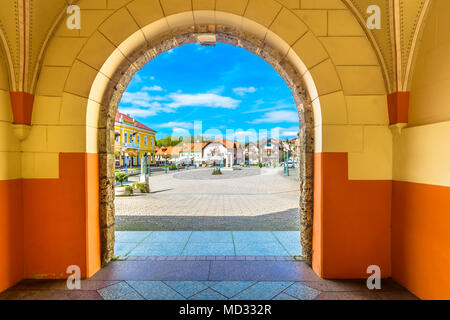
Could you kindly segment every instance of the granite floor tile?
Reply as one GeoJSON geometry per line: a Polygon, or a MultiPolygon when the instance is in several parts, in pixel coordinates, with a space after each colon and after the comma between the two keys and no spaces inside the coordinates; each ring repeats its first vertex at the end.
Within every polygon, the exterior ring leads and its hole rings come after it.
{"type": "Polygon", "coordinates": [[[116,231],[115,234],[115,242],[118,243],[138,243],[142,241],[148,236],[151,234],[151,231],[116,231]]]}
{"type": "Polygon", "coordinates": [[[130,253],[137,245],[137,243],[115,243],[114,252],[115,256],[124,256],[130,253]]]}
{"type": "Polygon", "coordinates": [[[232,298],[232,300],[269,300],[280,294],[285,288],[292,284],[292,282],[286,282],[277,281],[273,282],[258,282],[254,285],[246,289],[232,298]]]}
{"type": "Polygon", "coordinates": [[[191,236],[189,240],[189,243],[232,243],[233,241],[232,235],[230,231],[194,231],[191,236]]]}
{"type": "Polygon", "coordinates": [[[165,280],[169,281],[208,280],[209,269],[210,261],[150,261],[115,261],[111,262],[94,275],[91,279],[94,280],[134,280],[161,281],[165,280]]]}
{"type": "Polygon", "coordinates": [[[251,243],[272,242],[276,242],[277,240],[272,233],[273,232],[267,231],[233,231],[233,238],[235,243],[251,243]]]}
{"type": "Polygon", "coordinates": [[[218,281],[203,281],[203,283],[209,287],[212,287],[217,284],[221,282],[218,281]]]}
{"type": "Polygon", "coordinates": [[[185,242],[171,243],[164,242],[162,243],[143,243],[139,245],[131,251],[130,255],[139,256],[179,256],[183,250],[185,246],[185,242]]]}
{"type": "Polygon", "coordinates": [[[282,242],[282,245],[287,251],[290,256],[297,256],[302,254],[302,247],[300,243],[298,242],[282,242]]]}
{"type": "Polygon", "coordinates": [[[235,242],[236,255],[241,256],[287,256],[290,254],[277,242],[256,242],[252,243],[248,242],[235,242]]]}
{"type": "Polygon", "coordinates": [[[134,293],[130,293],[113,300],[145,300],[141,295],[136,292],[132,292],[134,293]]]}
{"type": "Polygon", "coordinates": [[[289,295],[284,293],[285,292],[283,292],[279,294],[272,299],[273,300],[299,300],[289,295]]]}
{"type": "Polygon", "coordinates": [[[321,292],[298,282],[296,282],[287,288],[284,292],[285,293],[296,298],[300,300],[314,300],[321,292]]]}
{"type": "Polygon", "coordinates": [[[234,296],[240,292],[246,289],[256,283],[253,281],[222,281],[224,282],[219,282],[212,286],[210,287],[212,288],[221,294],[227,297],[228,298],[230,298],[234,296]]]}
{"type": "Polygon", "coordinates": [[[179,293],[186,298],[188,298],[208,288],[208,287],[205,283],[198,281],[165,281],[165,284],[172,288],[174,290],[179,293]]]}
{"type": "Polygon", "coordinates": [[[318,300],[379,300],[380,298],[377,294],[376,292],[323,292],[315,299],[318,300]]]}
{"type": "Polygon", "coordinates": [[[226,300],[227,298],[215,291],[209,288],[207,289],[202,291],[189,298],[189,300],[226,300]]]}
{"type": "Polygon", "coordinates": [[[182,242],[186,243],[188,240],[192,232],[190,231],[154,231],[150,236],[145,239],[143,243],[147,243],[151,242],[158,243],[170,243],[175,242],[177,243],[182,242]]]}
{"type": "Polygon", "coordinates": [[[234,247],[232,242],[226,243],[207,243],[209,242],[202,243],[193,243],[189,242],[184,249],[182,253],[183,256],[229,256],[235,254],[234,247]]]}
{"type": "Polygon", "coordinates": [[[405,290],[399,291],[401,290],[396,290],[394,291],[377,291],[378,296],[383,300],[418,300],[420,299],[413,294],[405,290]]]}
{"type": "Polygon", "coordinates": [[[314,272],[314,271],[303,262],[291,261],[219,261],[211,261],[211,267],[209,276],[209,280],[216,281],[319,281],[320,279],[314,272]]]}
{"type": "Polygon", "coordinates": [[[99,295],[97,291],[93,290],[75,290],[71,291],[67,290],[8,290],[0,294],[0,300],[103,300],[103,298],[99,295]]]}
{"type": "Polygon", "coordinates": [[[313,281],[310,282],[308,281],[302,283],[318,291],[327,292],[340,292],[363,291],[367,291],[366,280],[332,280],[320,279],[320,281],[313,281]]]}
{"type": "Polygon", "coordinates": [[[118,300],[122,299],[129,300],[134,300],[134,298],[138,299],[138,295],[140,297],[134,289],[125,282],[119,282],[119,283],[97,290],[97,291],[103,299],[108,300],[118,300]]]}
{"type": "Polygon", "coordinates": [[[295,243],[300,244],[300,232],[298,231],[272,231],[273,235],[282,243],[295,243]]]}
{"type": "Polygon", "coordinates": [[[147,300],[182,300],[185,298],[182,296],[163,282],[161,281],[127,281],[128,284],[147,300]]]}

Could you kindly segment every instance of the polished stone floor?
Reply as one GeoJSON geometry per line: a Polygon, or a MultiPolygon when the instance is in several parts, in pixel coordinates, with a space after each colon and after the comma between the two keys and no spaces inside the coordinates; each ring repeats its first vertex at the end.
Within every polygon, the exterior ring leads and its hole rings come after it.
{"type": "Polygon", "coordinates": [[[133,257],[125,261],[112,261],[88,280],[82,280],[80,290],[69,290],[65,280],[24,280],[15,286],[0,294],[0,300],[24,299],[29,300],[144,300],[270,300],[377,300],[381,299],[396,300],[412,300],[417,298],[390,279],[383,280],[381,290],[368,290],[364,280],[322,280],[303,262],[286,257],[266,257],[262,260],[256,260],[252,257],[133,257]],[[184,260],[172,260],[180,258],[184,260]]]}
{"type": "Polygon", "coordinates": [[[152,231],[116,231],[115,255],[120,257],[133,256],[280,256],[297,256],[301,254],[300,235],[299,231],[152,231]]]}

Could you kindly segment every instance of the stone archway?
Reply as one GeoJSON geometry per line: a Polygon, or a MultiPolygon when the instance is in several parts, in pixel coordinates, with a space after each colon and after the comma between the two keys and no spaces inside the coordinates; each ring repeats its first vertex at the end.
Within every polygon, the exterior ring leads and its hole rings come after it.
{"type": "Polygon", "coordinates": [[[260,57],[270,64],[286,82],[287,86],[291,89],[298,111],[300,127],[300,182],[299,186],[300,200],[300,219],[299,223],[301,235],[302,254],[306,262],[311,265],[312,259],[313,209],[313,179],[314,157],[314,124],[313,107],[304,82],[302,76],[286,57],[273,47],[251,34],[230,26],[204,24],[200,25],[180,27],[169,32],[163,33],[149,43],[145,42],[135,50],[132,56],[135,57],[134,61],[127,60],[115,70],[113,77],[118,79],[117,84],[107,86],[103,99],[105,107],[101,108],[99,117],[104,121],[105,129],[98,131],[98,143],[100,183],[100,200],[101,252],[101,259],[103,265],[112,259],[114,252],[114,151],[114,129],[115,117],[122,95],[136,72],[161,53],[182,45],[199,42],[199,35],[214,35],[217,42],[224,43],[241,47],[260,57]]]}

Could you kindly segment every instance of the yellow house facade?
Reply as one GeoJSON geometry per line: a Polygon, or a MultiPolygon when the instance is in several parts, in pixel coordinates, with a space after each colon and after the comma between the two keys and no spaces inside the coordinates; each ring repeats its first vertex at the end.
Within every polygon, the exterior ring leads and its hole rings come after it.
{"type": "Polygon", "coordinates": [[[115,122],[115,142],[114,146],[115,160],[115,167],[127,167],[140,166],[142,160],[147,160],[147,164],[156,164],[155,152],[156,153],[155,131],[138,121],[128,115],[117,112],[115,122]]]}

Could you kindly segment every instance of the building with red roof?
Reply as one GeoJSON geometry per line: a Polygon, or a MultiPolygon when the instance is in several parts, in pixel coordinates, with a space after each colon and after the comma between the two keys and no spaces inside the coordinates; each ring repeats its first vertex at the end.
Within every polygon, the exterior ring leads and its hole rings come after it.
{"type": "Polygon", "coordinates": [[[115,119],[115,143],[114,148],[115,152],[116,166],[119,167],[128,166],[126,167],[140,166],[142,160],[144,159],[149,164],[156,164],[156,144],[155,137],[156,131],[128,115],[117,111],[115,119]]]}

